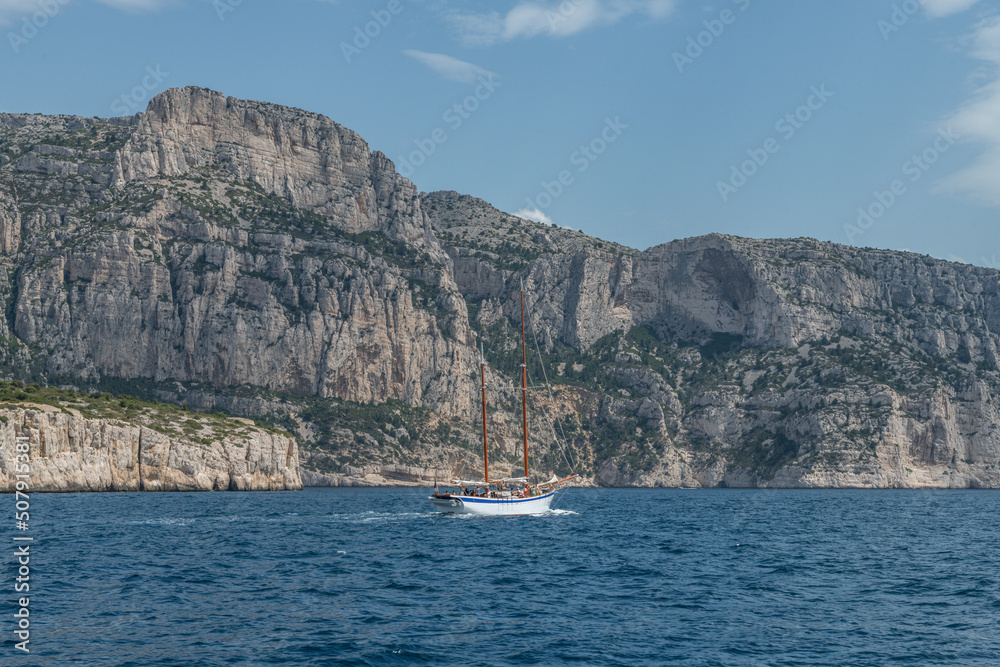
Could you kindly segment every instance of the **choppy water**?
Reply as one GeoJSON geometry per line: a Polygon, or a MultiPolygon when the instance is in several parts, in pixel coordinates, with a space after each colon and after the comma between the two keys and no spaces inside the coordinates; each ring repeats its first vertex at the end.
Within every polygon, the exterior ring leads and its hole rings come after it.
{"type": "MultiPolygon", "coordinates": [[[[691,665],[1000,664],[1000,543],[996,517],[1000,494],[988,492],[681,490],[566,490],[557,499],[555,513],[536,517],[451,517],[430,513],[424,489],[311,489],[300,493],[96,494],[33,496],[32,653],[26,657],[13,650],[13,592],[5,593],[0,665],[210,665],[239,664],[503,665],[510,664],[691,665]]],[[[3,591],[11,591],[14,576],[12,530],[6,530],[3,591]]]]}

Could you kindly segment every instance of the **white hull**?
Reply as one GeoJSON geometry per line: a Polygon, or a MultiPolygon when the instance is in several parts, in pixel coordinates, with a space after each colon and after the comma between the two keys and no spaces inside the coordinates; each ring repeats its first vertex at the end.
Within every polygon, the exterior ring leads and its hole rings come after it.
{"type": "Polygon", "coordinates": [[[486,498],[453,494],[440,494],[447,497],[430,496],[430,501],[439,512],[461,514],[498,515],[505,515],[509,516],[535,514],[541,514],[548,511],[555,492],[551,491],[543,495],[526,498],[486,498]]]}

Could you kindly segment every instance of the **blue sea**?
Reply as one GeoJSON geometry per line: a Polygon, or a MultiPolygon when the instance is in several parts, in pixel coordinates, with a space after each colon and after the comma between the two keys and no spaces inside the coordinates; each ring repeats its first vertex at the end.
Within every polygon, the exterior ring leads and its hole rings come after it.
{"type": "Polygon", "coordinates": [[[310,489],[295,493],[105,494],[40,495],[31,497],[31,654],[14,650],[14,530],[6,530],[2,665],[461,665],[1000,665],[1000,494],[982,491],[568,490],[561,492],[550,515],[526,517],[456,517],[433,513],[421,489],[310,489]]]}

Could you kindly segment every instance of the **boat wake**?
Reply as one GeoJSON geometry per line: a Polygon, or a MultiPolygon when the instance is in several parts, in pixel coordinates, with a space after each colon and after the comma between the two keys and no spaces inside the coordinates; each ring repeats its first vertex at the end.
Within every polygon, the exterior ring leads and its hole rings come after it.
{"type": "Polygon", "coordinates": [[[434,513],[420,512],[383,512],[369,511],[359,515],[352,515],[348,522],[365,524],[407,521],[420,518],[424,518],[434,513]]]}
{"type": "MultiPolygon", "coordinates": [[[[579,513],[574,511],[557,509],[551,510],[539,513],[505,515],[505,518],[511,519],[528,518],[544,518],[558,516],[576,515],[579,513]]],[[[489,517],[493,517],[497,515],[491,515],[467,513],[456,513],[432,512],[425,515],[450,520],[477,520],[489,517]]]]}

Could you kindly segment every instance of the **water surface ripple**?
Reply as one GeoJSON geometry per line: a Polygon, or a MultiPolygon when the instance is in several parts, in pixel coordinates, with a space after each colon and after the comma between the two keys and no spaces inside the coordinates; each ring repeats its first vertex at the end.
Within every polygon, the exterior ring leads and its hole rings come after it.
{"type": "MultiPolygon", "coordinates": [[[[14,593],[6,593],[2,664],[45,665],[478,665],[775,665],[1000,665],[1000,555],[996,514],[1000,493],[965,491],[568,490],[557,496],[555,512],[539,517],[451,517],[430,512],[425,489],[312,489],[297,493],[107,494],[46,495],[32,497],[32,653],[25,657],[13,649],[14,593]]],[[[12,583],[16,568],[8,546],[6,580],[12,583]]]]}

